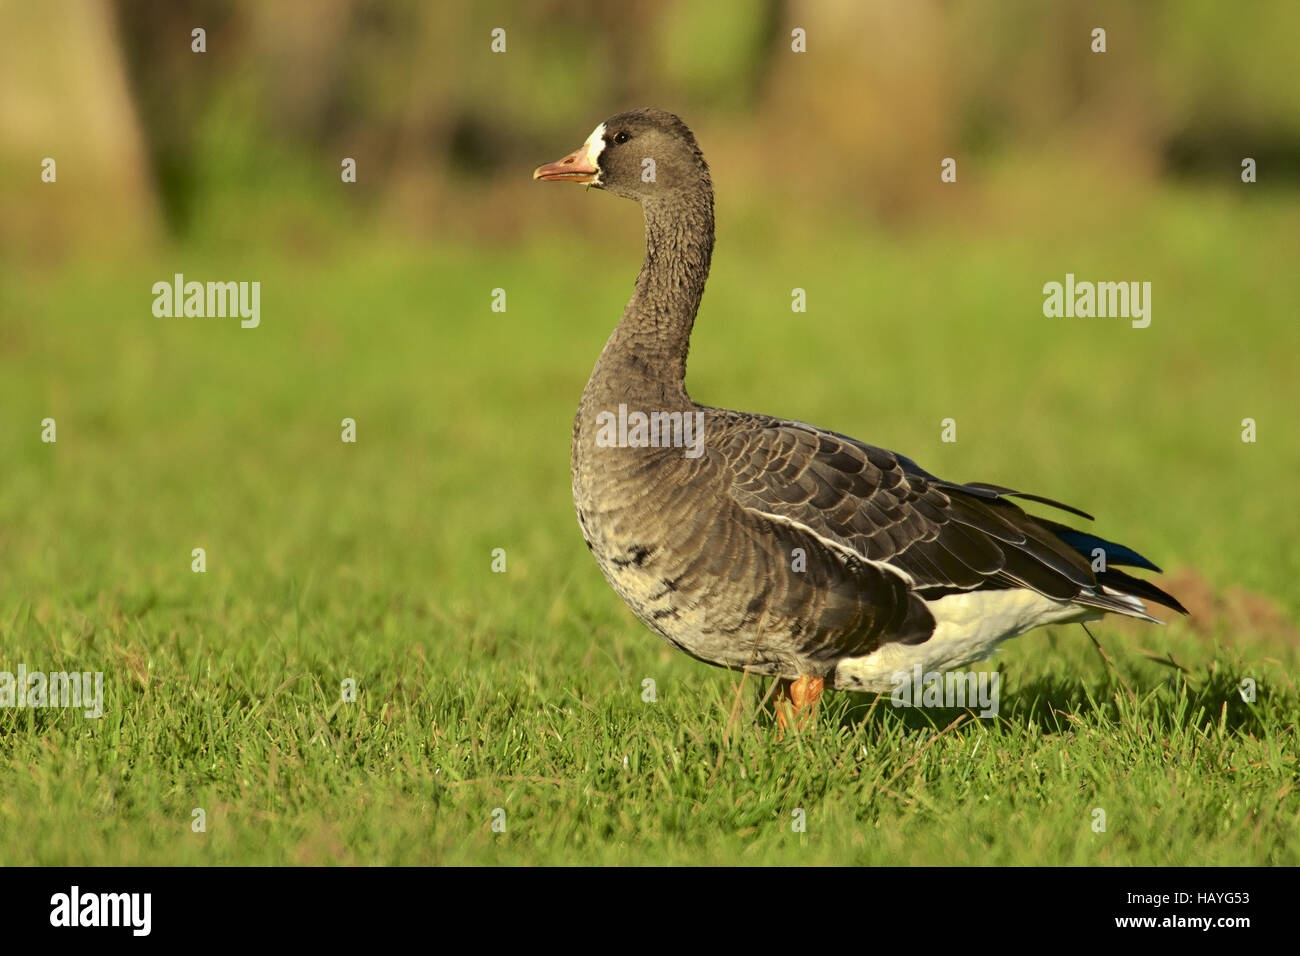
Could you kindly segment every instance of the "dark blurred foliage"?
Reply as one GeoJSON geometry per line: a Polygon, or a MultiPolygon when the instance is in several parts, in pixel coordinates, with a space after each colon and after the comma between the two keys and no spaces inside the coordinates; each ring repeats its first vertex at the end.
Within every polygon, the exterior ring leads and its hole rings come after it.
{"type": "Polygon", "coordinates": [[[683,114],[739,186],[762,184],[789,199],[852,208],[883,222],[905,222],[924,211],[940,157],[956,156],[988,166],[1029,157],[1099,163],[1130,176],[1233,182],[1243,155],[1255,156],[1273,186],[1300,179],[1300,85],[1294,82],[1294,38],[1300,35],[1300,3],[1262,0],[1244,11],[1212,0],[1077,3],[1070,0],[860,0],[710,0],[406,2],[371,0],[54,0],[46,5],[4,4],[0,18],[0,174],[9,215],[0,227],[0,244],[49,243],[88,233],[88,209],[145,235],[185,236],[214,228],[215,209],[240,202],[257,209],[329,206],[311,183],[337,183],[341,156],[356,157],[361,174],[348,210],[406,228],[465,215],[466,202],[489,203],[508,234],[514,197],[533,165],[573,148],[604,116],[632,105],[657,105],[683,114]],[[64,209],[33,190],[33,172],[47,154],[61,159],[64,209]],[[1107,29],[1107,53],[1090,52],[1091,30],[1107,29]],[[191,52],[193,28],[206,29],[207,53],[191,52]],[[795,27],[807,31],[807,53],[790,50],[795,27]],[[495,28],[505,29],[506,53],[490,49],[495,28]]]}

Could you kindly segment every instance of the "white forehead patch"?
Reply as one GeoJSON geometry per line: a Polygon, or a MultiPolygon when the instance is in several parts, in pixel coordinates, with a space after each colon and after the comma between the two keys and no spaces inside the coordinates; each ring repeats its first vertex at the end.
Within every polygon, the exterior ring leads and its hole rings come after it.
{"type": "Polygon", "coordinates": [[[599,169],[598,160],[605,146],[605,125],[602,121],[593,131],[584,144],[586,151],[586,158],[591,167],[598,171],[592,183],[599,181],[599,169]]]}

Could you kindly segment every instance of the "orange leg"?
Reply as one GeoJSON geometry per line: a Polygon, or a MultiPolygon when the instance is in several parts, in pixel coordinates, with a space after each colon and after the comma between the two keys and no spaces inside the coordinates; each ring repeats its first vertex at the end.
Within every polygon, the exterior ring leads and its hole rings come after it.
{"type": "Polygon", "coordinates": [[[818,700],[824,689],[824,679],[803,675],[794,680],[779,679],[774,696],[774,707],[778,728],[778,739],[783,739],[785,729],[792,724],[796,730],[802,730],[810,718],[815,714],[818,700]]]}

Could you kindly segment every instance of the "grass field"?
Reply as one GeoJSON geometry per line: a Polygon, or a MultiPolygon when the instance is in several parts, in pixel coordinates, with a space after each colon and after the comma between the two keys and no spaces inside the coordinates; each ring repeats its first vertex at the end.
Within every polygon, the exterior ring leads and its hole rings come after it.
{"type": "Polygon", "coordinates": [[[993,720],[836,694],[809,731],[778,741],[757,707],[764,683],[694,662],[663,645],[625,611],[588,556],[572,515],[567,469],[571,415],[591,366],[630,291],[641,251],[635,209],[608,197],[567,195],[559,202],[606,202],[613,242],[572,233],[506,246],[376,244],[361,236],[317,238],[311,255],[272,245],[178,245],[147,261],[78,261],[48,272],[0,264],[0,670],[103,671],[107,706],[99,721],[62,709],[0,708],[0,862],[11,864],[435,864],[818,863],[861,864],[1300,864],[1297,734],[1300,602],[1295,263],[1300,208],[1294,202],[1238,205],[1214,194],[1152,193],[1118,231],[1112,223],[1044,223],[1037,234],[930,232],[886,238],[846,222],[833,231],[788,230],[721,205],[719,244],[687,380],[697,400],[808,420],[901,451],[947,478],[1000,482],[1062,499],[1097,515],[1096,532],[1135,546],[1172,573],[1162,579],[1195,613],[1161,628],[1105,621],[1093,626],[1109,666],[1078,626],[1036,631],[1011,643],[990,663],[1003,671],[1002,713],[993,720]],[[1155,291],[1150,329],[1113,319],[1044,319],[1041,287],[1070,271],[1082,278],[1151,280],[1155,291]],[[261,328],[243,331],[236,320],[154,318],[150,286],[172,276],[262,281],[261,328]],[[809,313],[791,314],[790,289],[807,289],[809,313]],[[39,441],[44,418],[57,420],[57,444],[39,441]],[[344,417],[357,420],[357,443],[339,440],[344,417]],[[492,289],[507,290],[507,312],[491,312],[492,289]],[[940,421],[952,417],[959,440],[941,442],[940,421]],[[1257,421],[1258,442],[1240,440],[1245,417],[1257,421]],[[356,703],[340,701],[344,679],[358,682],[356,703]],[[191,549],[202,547],[208,570],[191,572],[191,549]],[[491,571],[494,548],[506,549],[506,572],[491,571]],[[1258,685],[1253,704],[1237,692],[1245,677],[1258,685]],[[656,681],[657,702],[642,701],[643,679],[656,681]]]}

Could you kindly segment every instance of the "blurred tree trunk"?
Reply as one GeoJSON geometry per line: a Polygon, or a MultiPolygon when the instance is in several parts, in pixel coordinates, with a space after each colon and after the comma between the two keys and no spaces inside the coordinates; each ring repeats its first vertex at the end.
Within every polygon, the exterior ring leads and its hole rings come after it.
{"type": "Polygon", "coordinates": [[[43,3],[6,2],[0,5],[0,195],[5,214],[0,220],[0,246],[43,254],[82,244],[111,244],[114,250],[150,241],[160,232],[157,200],[138,119],[129,90],[115,22],[107,0],[49,0],[43,3]],[[56,182],[42,183],[42,162],[47,156],[55,161],[56,182]]]}

